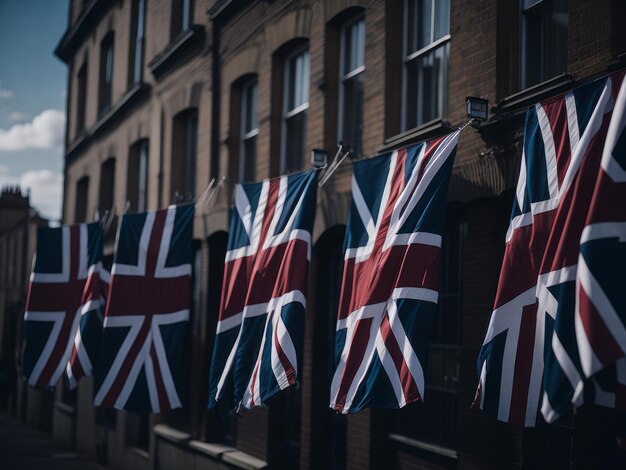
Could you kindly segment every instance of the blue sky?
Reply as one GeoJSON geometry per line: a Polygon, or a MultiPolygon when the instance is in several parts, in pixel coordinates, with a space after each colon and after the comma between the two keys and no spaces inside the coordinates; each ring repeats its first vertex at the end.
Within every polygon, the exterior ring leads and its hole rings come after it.
{"type": "Polygon", "coordinates": [[[67,67],[55,56],[53,52],[67,26],[68,0],[0,0],[0,186],[19,183],[24,189],[31,188],[31,203],[44,216],[55,219],[60,219],[62,187],[64,130],[67,81],[67,67]]]}

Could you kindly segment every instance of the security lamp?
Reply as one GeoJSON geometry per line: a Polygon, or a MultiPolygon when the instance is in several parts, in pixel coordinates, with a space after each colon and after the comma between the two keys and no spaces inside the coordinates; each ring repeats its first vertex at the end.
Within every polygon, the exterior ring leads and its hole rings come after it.
{"type": "Polygon", "coordinates": [[[326,166],[328,158],[328,152],[322,149],[313,149],[311,153],[311,163],[314,168],[322,168],[326,166]]]}
{"type": "Polygon", "coordinates": [[[488,119],[488,107],[489,101],[485,99],[476,97],[466,97],[466,103],[467,113],[468,117],[473,119],[482,121],[488,119]]]}

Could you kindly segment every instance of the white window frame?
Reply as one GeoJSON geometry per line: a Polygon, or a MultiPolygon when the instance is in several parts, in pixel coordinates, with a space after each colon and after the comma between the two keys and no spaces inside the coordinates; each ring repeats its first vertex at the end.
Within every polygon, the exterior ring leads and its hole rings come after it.
{"type": "MultiPolygon", "coordinates": [[[[402,74],[402,95],[401,126],[403,132],[409,130],[407,122],[408,108],[409,104],[407,98],[407,84],[408,76],[407,69],[410,63],[419,59],[440,47],[444,47],[451,39],[451,34],[449,33],[434,41],[435,29],[436,11],[435,6],[439,0],[431,0],[430,37],[430,43],[424,47],[411,53],[408,53],[408,32],[409,20],[408,3],[415,0],[404,0],[403,29],[403,46],[402,55],[403,59],[402,74]]],[[[442,108],[439,113],[445,116],[446,110],[446,103],[447,92],[443,88],[439,91],[442,95],[442,108]]],[[[423,110],[419,106],[417,109],[418,115],[417,122],[423,121],[419,117],[423,110]]],[[[447,84],[447,69],[448,65],[446,62],[446,67],[444,71],[444,80],[446,86],[447,84]]],[[[422,101],[418,95],[418,102],[422,101]]],[[[418,126],[425,122],[421,122],[418,126]]],[[[450,10],[452,5],[449,5],[450,10]]],[[[449,62],[449,55],[447,58],[449,62]]]]}
{"type": "MultiPolygon", "coordinates": [[[[282,173],[286,170],[287,158],[286,152],[287,142],[287,120],[299,114],[307,111],[309,107],[310,93],[310,53],[307,44],[295,49],[285,56],[284,60],[283,75],[283,109],[281,121],[281,145],[280,172],[282,173]],[[303,80],[302,87],[306,92],[306,101],[292,109],[288,109],[289,93],[289,88],[290,80],[294,78],[290,76],[289,69],[289,65],[292,59],[296,58],[299,54],[307,54],[307,73],[303,74],[303,80]]],[[[300,157],[304,160],[304,154],[300,157]]]]}
{"type": "MultiPolygon", "coordinates": [[[[340,30],[340,55],[339,59],[340,63],[339,72],[339,95],[338,118],[338,132],[339,140],[344,140],[344,113],[345,101],[344,103],[345,92],[344,88],[347,80],[351,79],[365,72],[365,45],[366,31],[365,18],[364,14],[360,14],[343,24],[340,30]],[[351,27],[362,21],[364,31],[363,38],[363,64],[352,70],[346,72],[345,67],[346,41],[346,36],[351,27]]],[[[349,142],[350,146],[355,143],[349,142]]]]}
{"type": "Polygon", "coordinates": [[[245,177],[246,149],[245,145],[247,141],[258,136],[259,132],[258,122],[258,80],[256,76],[243,83],[240,89],[240,128],[239,151],[238,181],[243,182],[245,177]],[[257,114],[254,118],[256,125],[254,129],[246,132],[245,128],[246,118],[251,111],[252,110],[247,109],[247,100],[245,99],[248,91],[253,88],[255,89],[254,95],[254,99],[257,100],[257,104],[255,107],[257,114]]]}

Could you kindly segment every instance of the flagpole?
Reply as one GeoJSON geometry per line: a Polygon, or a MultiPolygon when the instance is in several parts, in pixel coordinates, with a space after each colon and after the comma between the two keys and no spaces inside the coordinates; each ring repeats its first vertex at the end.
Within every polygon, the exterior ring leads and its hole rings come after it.
{"type": "Polygon", "coordinates": [[[328,182],[331,177],[345,159],[350,153],[349,151],[343,152],[343,143],[339,143],[337,152],[332,162],[328,165],[323,167],[322,170],[323,171],[321,179],[318,183],[318,187],[321,187],[328,182]]]}

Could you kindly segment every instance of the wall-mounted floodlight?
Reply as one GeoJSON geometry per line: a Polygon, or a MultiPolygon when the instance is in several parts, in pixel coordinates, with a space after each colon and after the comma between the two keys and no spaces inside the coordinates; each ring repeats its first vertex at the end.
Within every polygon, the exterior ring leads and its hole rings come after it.
{"type": "Polygon", "coordinates": [[[312,149],[311,156],[311,163],[313,167],[317,169],[325,167],[327,165],[328,157],[328,152],[322,149],[312,149]]]}
{"type": "Polygon", "coordinates": [[[466,97],[466,102],[467,116],[472,119],[483,121],[488,118],[488,110],[489,100],[477,97],[466,97]]]}

